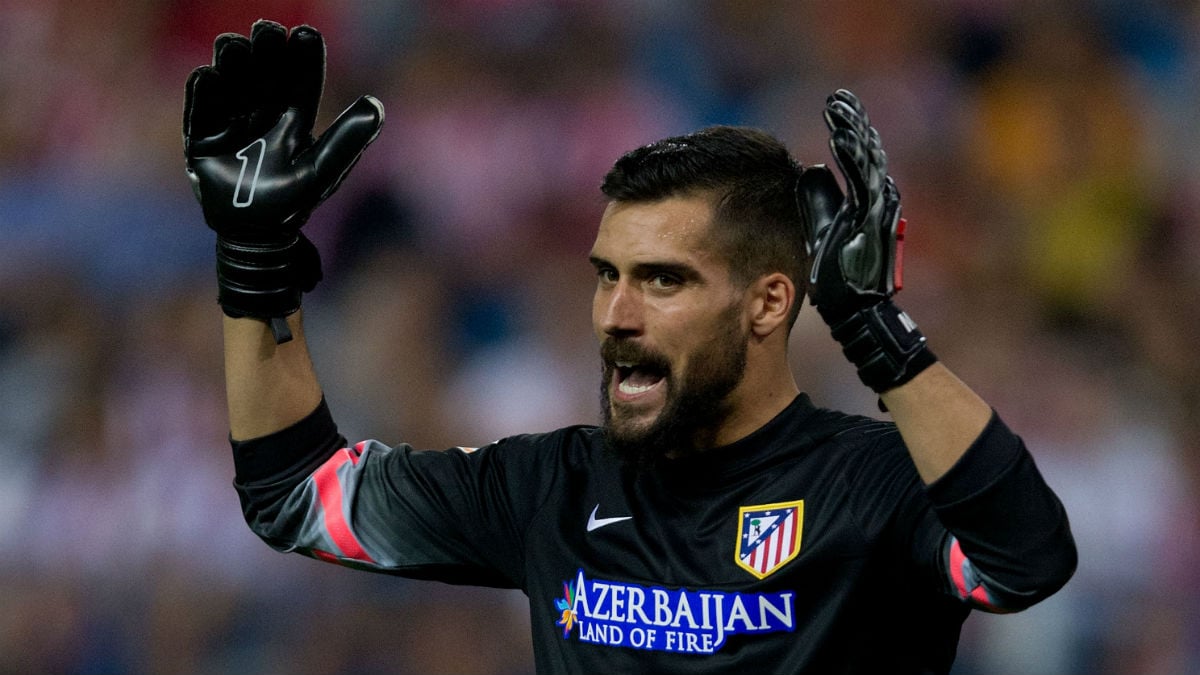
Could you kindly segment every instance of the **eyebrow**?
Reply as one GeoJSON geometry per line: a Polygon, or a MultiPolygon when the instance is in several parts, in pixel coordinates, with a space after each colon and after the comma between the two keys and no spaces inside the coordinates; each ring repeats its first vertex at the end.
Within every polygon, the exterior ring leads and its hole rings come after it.
{"type": "MultiPolygon", "coordinates": [[[[673,275],[686,280],[696,280],[701,278],[699,271],[691,265],[685,263],[670,261],[645,261],[635,263],[630,270],[631,275],[636,278],[643,278],[657,274],[665,273],[673,275]]],[[[616,268],[612,263],[596,255],[590,255],[588,260],[597,270],[603,267],[616,268]]]]}

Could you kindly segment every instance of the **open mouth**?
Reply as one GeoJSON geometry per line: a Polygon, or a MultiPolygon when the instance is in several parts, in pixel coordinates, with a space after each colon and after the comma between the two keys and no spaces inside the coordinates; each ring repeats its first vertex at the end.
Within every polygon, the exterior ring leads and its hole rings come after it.
{"type": "Polygon", "coordinates": [[[650,364],[642,364],[625,361],[619,361],[614,363],[616,387],[620,393],[631,396],[643,393],[652,389],[665,379],[665,369],[659,366],[650,364]]]}

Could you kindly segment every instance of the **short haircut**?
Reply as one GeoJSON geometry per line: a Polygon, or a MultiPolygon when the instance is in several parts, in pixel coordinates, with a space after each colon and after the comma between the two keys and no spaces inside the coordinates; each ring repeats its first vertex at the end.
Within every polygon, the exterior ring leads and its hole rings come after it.
{"type": "Polygon", "coordinates": [[[727,258],[733,282],[745,287],[766,274],[780,271],[789,277],[797,288],[797,298],[788,321],[793,324],[807,288],[808,260],[806,228],[798,208],[796,190],[802,167],[778,139],[759,129],[730,126],[714,126],[686,135],[667,138],[631,151],[619,158],[604,178],[601,190],[609,199],[620,202],[652,202],[675,196],[712,195],[714,217],[711,229],[715,246],[727,258]]]}

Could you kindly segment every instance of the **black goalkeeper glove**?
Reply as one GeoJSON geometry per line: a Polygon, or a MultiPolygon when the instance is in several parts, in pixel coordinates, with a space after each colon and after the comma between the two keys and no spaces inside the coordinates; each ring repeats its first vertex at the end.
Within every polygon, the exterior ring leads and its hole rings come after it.
{"type": "Polygon", "coordinates": [[[218,302],[227,316],[260,318],[270,325],[277,344],[292,339],[285,318],[299,309],[302,293],[311,291],[322,277],[319,253],[300,230],[313,210],[335,190],[379,131],[385,117],[381,103],[365,95],[340,115],[318,140],[311,136],[325,80],[325,44],[320,32],[306,25],[290,31],[279,24],[261,19],[253,25],[250,38],[229,32],[216,37],[212,64],[196,68],[187,80],[183,128],[186,169],[208,225],[217,233],[218,302]]]}
{"type": "Polygon", "coordinates": [[[828,98],[824,116],[831,133],[830,146],[848,189],[844,198],[830,169],[821,165],[806,168],[800,177],[800,204],[810,232],[814,233],[810,288],[811,300],[865,383],[879,394],[904,384],[937,360],[914,322],[890,299],[902,287],[902,250],[905,222],[900,216],[900,196],[888,172],[879,136],[858,99],[849,91],[839,90],[828,98]]]}

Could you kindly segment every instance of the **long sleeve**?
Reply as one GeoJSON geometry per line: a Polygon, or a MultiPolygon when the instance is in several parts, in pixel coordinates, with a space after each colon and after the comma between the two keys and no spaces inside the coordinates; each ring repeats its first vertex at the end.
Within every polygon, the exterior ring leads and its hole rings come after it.
{"type": "Polygon", "coordinates": [[[1064,507],[1043,479],[1025,445],[994,412],[988,425],[957,464],[925,490],[938,518],[952,536],[944,539],[939,554],[943,572],[957,595],[977,608],[999,612],[1016,611],[1027,607],[1058,591],[1072,575],[1077,563],[1077,554],[1064,507]]]}
{"type": "Polygon", "coordinates": [[[530,436],[504,440],[475,451],[459,448],[437,451],[418,451],[406,445],[391,447],[374,440],[350,444],[339,434],[325,402],[299,423],[268,436],[233,444],[236,473],[235,483],[246,519],[252,530],[274,548],[352,567],[410,577],[489,586],[518,587],[523,583],[524,528],[542,493],[539,473],[529,468],[538,455],[530,436]]]}

